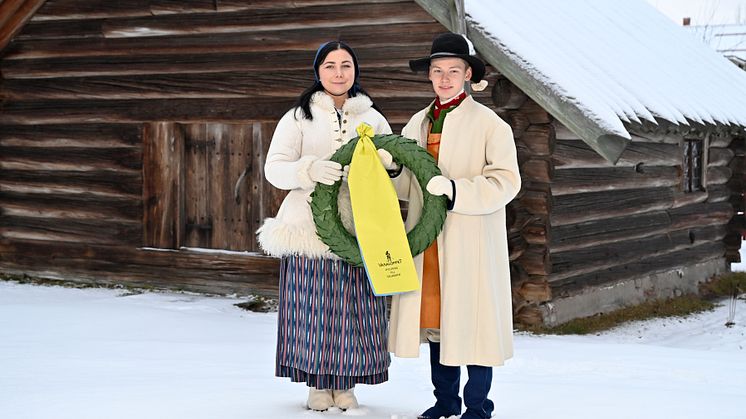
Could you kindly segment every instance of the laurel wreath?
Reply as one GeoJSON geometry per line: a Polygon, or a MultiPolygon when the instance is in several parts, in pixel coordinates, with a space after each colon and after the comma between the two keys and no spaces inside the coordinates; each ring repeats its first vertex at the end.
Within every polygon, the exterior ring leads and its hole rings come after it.
{"type": "MultiPolygon", "coordinates": [[[[411,139],[394,134],[389,135],[374,135],[372,140],[376,147],[388,151],[397,163],[406,167],[414,174],[423,192],[423,210],[419,221],[407,235],[410,248],[413,256],[420,254],[435,240],[442,229],[446,214],[446,197],[433,195],[426,191],[426,185],[431,178],[441,173],[433,156],[411,139]]],[[[311,195],[311,208],[317,234],[321,241],[327,245],[334,254],[354,266],[364,266],[356,238],[345,229],[340,218],[338,208],[338,195],[341,184],[341,180],[331,185],[318,184],[311,195]]],[[[344,166],[351,163],[353,151],[360,137],[355,137],[335,152],[330,159],[344,166]]]]}

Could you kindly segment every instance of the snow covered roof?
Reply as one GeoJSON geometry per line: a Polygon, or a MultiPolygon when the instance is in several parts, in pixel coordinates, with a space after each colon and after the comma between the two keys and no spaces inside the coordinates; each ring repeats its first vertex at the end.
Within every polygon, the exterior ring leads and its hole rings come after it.
{"type": "MultiPolygon", "coordinates": [[[[631,137],[624,123],[663,120],[679,125],[695,123],[746,126],[746,73],[680,27],[643,0],[534,0],[523,2],[512,0],[465,0],[467,34],[482,57],[608,160],[616,162],[631,137]]],[[[416,1],[447,27],[451,27],[451,15],[446,1],[416,1]]]]}
{"type": "Polygon", "coordinates": [[[730,24],[726,25],[714,25],[692,26],[685,27],[695,35],[700,40],[708,44],[718,52],[730,59],[735,61],[746,62],[746,24],[730,24]]]}

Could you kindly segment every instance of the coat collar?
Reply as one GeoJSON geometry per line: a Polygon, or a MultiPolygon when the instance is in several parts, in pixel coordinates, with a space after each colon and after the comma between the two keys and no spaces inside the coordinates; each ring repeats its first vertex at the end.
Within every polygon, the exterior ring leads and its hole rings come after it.
{"type": "MultiPolygon", "coordinates": [[[[358,95],[347,99],[344,104],[342,110],[350,113],[356,115],[363,113],[372,107],[372,102],[370,98],[362,93],[358,93],[358,95]]],[[[312,104],[320,107],[326,111],[334,111],[334,104],[333,100],[329,95],[322,91],[318,91],[313,94],[311,98],[311,102],[312,104]]]]}

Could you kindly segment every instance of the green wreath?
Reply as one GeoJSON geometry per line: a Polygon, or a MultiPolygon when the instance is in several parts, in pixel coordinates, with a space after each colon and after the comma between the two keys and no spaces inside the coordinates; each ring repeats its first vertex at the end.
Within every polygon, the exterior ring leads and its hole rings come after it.
{"type": "MultiPolygon", "coordinates": [[[[445,220],[447,200],[445,196],[435,196],[426,191],[426,186],[431,177],[442,174],[433,157],[413,140],[397,135],[374,135],[372,140],[376,147],[388,151],[397,163],[410,169],[416,177],[424,196],[423,209],[420,219],[413,229],[407,234],[408,242],[413,256],[420,254],[435,240],[442,229],[445,220]]],[[[311,208],[318,237],[339,257],[354,266],[363,266],[357,239],[345,229],[340,218],[338,208],[338,194],[342,182],[338,181],[331,185],[318,184],[311,195],[311,208]]],[[[356,137],[336,151],[330,159],[344,166],[351,163],[353,151],[360,137],[356,137]]]]}

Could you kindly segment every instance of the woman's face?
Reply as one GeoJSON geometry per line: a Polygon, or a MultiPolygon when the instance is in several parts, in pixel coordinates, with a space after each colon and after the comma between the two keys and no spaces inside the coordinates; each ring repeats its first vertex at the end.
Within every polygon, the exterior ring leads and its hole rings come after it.
{"type": "Polygon", "coordinates": [[[348,92],[354,83],[355,76],[354,65],[352,57],[345,49],[337,49],[329,53],[319,67],[318,73],[320,81],[325,91],[332,96],[337,97],[346,97],[348,92]]]}

